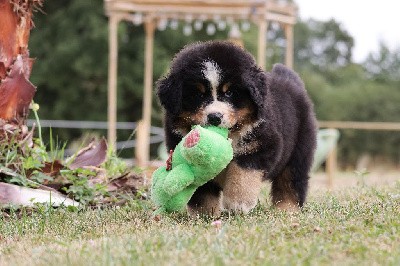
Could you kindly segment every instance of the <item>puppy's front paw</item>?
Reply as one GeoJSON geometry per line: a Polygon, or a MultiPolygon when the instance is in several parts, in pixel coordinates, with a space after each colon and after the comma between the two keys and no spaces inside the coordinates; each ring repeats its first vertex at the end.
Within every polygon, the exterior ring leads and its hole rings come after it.
{"type": "Polygon", "coordinates": [[[300,210],[300,208],[297,202],[289,200],[284,200],[276,203],[275,205],[277,209],[289,212],[299,212],[300,210]]]}
{"type": "Polygon", "coordinates": [[[257,205],[259,193],[262,186],[262,178],[264,174],[263,171],[257,170],[251,170],[243,168],[233,162],[228,167],[225,181],[223,185],[222,200],[224,210],[238,212],[247,213],[251,210],[257,205]]]}
{"type": "Polygon", "coordinates": [[[228,196],[223,195],[223,209],[226,211],[232,211],[234,212],[247,214],[248,213],[256,206],[258,201],[257,197],[252,199],[248,198],[244,200],[245,199],[239,199],[231,198],[228,196]]]}

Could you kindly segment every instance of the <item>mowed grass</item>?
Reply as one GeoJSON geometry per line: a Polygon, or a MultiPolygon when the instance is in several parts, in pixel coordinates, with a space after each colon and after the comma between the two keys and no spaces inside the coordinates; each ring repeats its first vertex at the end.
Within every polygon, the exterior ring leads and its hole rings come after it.
{"type": "Polygon", "coordinates": [[[333,192],[322,191],[311,194],[302,212],[293,214],[283,212],[272,209],[266,192],[256,209],[247,215],[225,215],[220,218],[221,228],[211,223],[215,220],[206,217],[190,218],[185,215],[167,215],[158,220],[152,217],[151,203],[144,201],[131,201],[129,205],[119,208],[111,208],[70,212],[64,209],[52,209],[42,208],[28,215],[23,213],[11,213],[9,218],[2,216],[0,220],[0,265],[400,265],[400,181],[393,186],[377,188],[361,186],[333,192]]]}

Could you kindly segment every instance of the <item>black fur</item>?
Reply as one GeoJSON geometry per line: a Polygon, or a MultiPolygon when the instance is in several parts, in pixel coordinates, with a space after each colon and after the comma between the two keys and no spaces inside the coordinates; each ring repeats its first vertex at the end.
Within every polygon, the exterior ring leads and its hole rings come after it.
{"type": "Polygon", "coordinates": [[[281,64],[275,64],[271,72],[265,72],[257,66],[254,59],[248,52],[237,46],[228,42],[207,42],[194,44],[186,47],[174,57],[169,75],[159,80],[157,94],[161,104],[165,110],[165,128],[167,148],[172,150],[181,139],[183,134],[177,132],[183,127],[187,127],[181,116],[184,112],[194,116],[202,107],[206,106],[212,102],[211,89],[202,73],[204,61],[211,60],[219,66],[221,71],[221,84],[230,83],[231,87],[229,95],[218,92],[218,101],[227,102],[235,110],[250,110],[251,114],[247,120],[233,125],[231,131],[239,130],[244,123],[259,123],[251,131],[240,139],[239,145],[249,145],[254,142],[260,143],[257,149],[250,153],[241,153],[235,154],[234,159],[241,168],[265,170],[265,179],[269,179],[273,184],[280,178],[285,170],[290,172],[290,187],[294,190],[300,206],[305,202],[308,184],[308,176],[311,165],[316,144],[316,122],[312,104],[307,94],[302,81],[296,73],[281,64]],[[194,86],[199,83],[205,84],[206,92],[202,93],[194,86]]]}

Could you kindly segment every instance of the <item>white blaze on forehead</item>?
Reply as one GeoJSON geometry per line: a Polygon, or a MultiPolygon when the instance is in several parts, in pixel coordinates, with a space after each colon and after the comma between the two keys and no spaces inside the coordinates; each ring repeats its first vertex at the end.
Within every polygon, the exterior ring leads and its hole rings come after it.
{"type": "Polygon", "coordinates": [[[215,100],[216,98],[217,88],[219,84],[221,77],[221,70],[217,64],[213,61],[207,61],[203,62],[203,67],[202,72],[204,76],[210,83],[212,89],[212,93],[215,100]]]}

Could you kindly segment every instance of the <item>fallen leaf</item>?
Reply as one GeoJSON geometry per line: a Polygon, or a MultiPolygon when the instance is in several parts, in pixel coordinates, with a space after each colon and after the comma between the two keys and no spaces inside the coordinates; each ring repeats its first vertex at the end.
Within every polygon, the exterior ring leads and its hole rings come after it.
{"type": "Polygon", "coordinates": [[[130,192],[135,193],[141,188],[144,186],[144,178],[134,173],[128,173],[112,180],[107,186],[107,191],[112,192],[130,192]]]}
{"type": "Polygon", "coordinates": [[[52,162],[45,162],[45,163],[44,167],[40,168],[41,172],[45,174],[53,177],[59,175],[61,170],[66,167],[58,160],[56,160],[52,162]]]}
{"type": "Polygon", "coordinates": [[[103,163],[106,159],[107,149],[107,144],[105,139],[103,139],[98,143],[92,142],[86,147],[79,151],[78,153],[69,166],[69,168],[73,170],[79,168],[87,166],[94,166],[96,167],[103,163]]]}
{"type": "Polygon", "coordinates": [[[73,200],[72,200],[61,194],[53,191],[44,190],[40,189],[34,189],[0,182],[0,207],[3,207],[11,205],[31,207],[35,206],[35,203],[48,203],[54,206],[62,206],[60,205],[71,206],[69,205],[77,206],[80,204],[73,200]]]}

